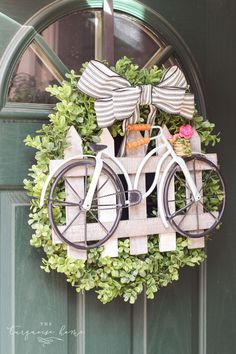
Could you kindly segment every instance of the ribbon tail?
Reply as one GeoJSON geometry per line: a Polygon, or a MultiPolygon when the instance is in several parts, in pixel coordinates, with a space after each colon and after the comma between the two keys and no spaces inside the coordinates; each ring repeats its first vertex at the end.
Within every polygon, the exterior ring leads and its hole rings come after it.
{"type": "Polygon", "coordinates": [[[194,101],[194,95],[189,93],[187,93],[186,95],[185,93],[180,111],[180,115],[187,119],[192,119],[194,112],[195,108],[194,101]]]}
{"type": "Polygon", "coordinates": [[[157,109],[154,105],[150,105],[150,110],[147,120],[147,124],[149,124],[154,125],[152,124],[156,121],[155,120],[157,109]]]}
{"type": "Polygon", "coordinates": [[[113,100],[110,98],[106,98],[108,99],[102,99],[95,101],[94,105],[97,118],[97,123],[100,128],[105,128],[111,126],[115,121],[115,119],[113,111],[113,100]]]}
{"type": "MultiPolygon", "coordinates": [[[[147,124],[154,125],[156,116],[157,108],[155,106],[151,105],[150,106],[150,110],[147,120],[147,124]]],[[[152,129],[149,130],[151,131],[145,131],[144,135],[145,139],[147,136],[148,138],[151,137],[152,133],[152,129]]],[[[147,148],[148,148],[147,146],[146,150],[147,152],[147,148]]]]}
{"type": "Polygon", "coordinates": [[[122,124],[122,128],[124,133],[124,136],[121,143],[117,156],[120,157],[124,157],[125,155],[126,145],[127,141],[128,131],[127,127],[129,123],[128,124],[128,120],[124,120],[122,124]]]}

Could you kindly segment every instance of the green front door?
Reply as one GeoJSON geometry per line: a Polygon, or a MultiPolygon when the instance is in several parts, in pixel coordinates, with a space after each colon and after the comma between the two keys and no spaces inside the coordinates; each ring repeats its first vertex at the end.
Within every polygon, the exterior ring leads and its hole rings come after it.
{"type": "Polygon", "coordinates": [[[178,282],[161,290],[154,300],[148,302],[143,294],[133,306],[118,299],[107,305],[102,305],[96,298],[95,294],[78,295],[65,281],[64,277],[55,273],[46,274],[40,269],[42,252],[30,246],[31,229],[28,225],[29,201],[22,187],[22,182],[33,162],[32,152],[24,146],[23,141],[27,134],[32,134],[45,122],[53,103],[43,90],[50,82],[60,82],[68,67],[77,69],[83,61],[100,56],[99,27],[94,27],[94,23],[100,23],[102,1],[56,1],[50,5],[50,1],[13,1],[0,3],[0,27],[2,35],[0,41],[0,54],[2,58],[0,73],[1,108],[0,117],[0,185],[1,237],[0,241],[1,263],[1,354],[60,354],[231,354],[236,353],[234,296],[236,292],[234,284],[234,242],[233,228],[235,224],[233,213],[235,192],[233,172],[235,168],[230,151],[234,150],[233,95],[232,90],[236,72],[230,70],[236,50],[231,36],[236,10],[233,0],[229,1],[231,5],[226,9],[223,4],[208,0],[179,2],[171,6],[165,1],[115,1],[116,17],[116,58],[126,54],[137,59],[141,65],[173,63],[177,60],[186,72],[197,97],[200,108],[205,113],[204,99],[195,63],[182,41],[163,19],[155,15],[146,5],[161,13],[178,29],[195,54],[206,84],[206,101],[211,120],[216,122],[222,131],[223,140],[219,154],[225,176],[230,185],[231,198],[223,229],[208,246],[209,262],[199,269],[184,269],[178,282]],[[83,27],[86,26],[86,40],[81,40],[83,27]],[[210,12],[216,14],[205,21],[210,12]],[[138,36],[141,46],[134,40],[138,36]],[[220,45],[213,45],[213,41],[219,41],[220,45]],[[218,26],[220,21],[224,26],[218,26]]]}

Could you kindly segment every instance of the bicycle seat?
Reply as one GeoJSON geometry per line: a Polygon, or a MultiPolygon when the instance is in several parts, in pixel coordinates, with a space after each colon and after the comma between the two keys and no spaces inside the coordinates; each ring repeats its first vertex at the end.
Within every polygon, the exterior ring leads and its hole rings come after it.
{"type": "Polygon", "coordinates": [[[92,144],[89,144],[90,149],[94,151],[94,152],[98,152],[103,150],[107,148],[107,145],[97,144],[90,143],[92,144]]]}

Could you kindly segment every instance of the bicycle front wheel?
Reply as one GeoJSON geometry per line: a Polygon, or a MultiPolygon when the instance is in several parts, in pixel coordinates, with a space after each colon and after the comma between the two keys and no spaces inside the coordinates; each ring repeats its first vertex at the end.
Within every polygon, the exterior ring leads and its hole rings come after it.
{"type": "Polygon", "coordinates": [[[191,173],[192,177],[201,197],[199,201],[194,200],[191,190],[185,177],[178,164],[175,164],[170,171],[167,178],[164,190],[164,207],[167,219],[176,231],[185,236],[192,238],[198,238],[208,235],[217,228],[221,220],[225,206],[225,185],[221,174],[217,166],[212,162],[202,155],[194,155],[185,159],[186,164],[191,173]],[[173,199],[173,187],[175,196],[173,199]]]}
{"type": "Polygon", "coordinates": [[[83,159],[72,163],[64,168],[55,178],[49,191],[48,208],[48,213],[51,225],[55,233],[61,241],[77,249],[87,250],[101,246],[113,235],[118,225],[122,213],[122,209],[125,203],[125,196],[122,183],[119,178],[109,166],[104,163],[92,201],[91,208],[86,211],[82,206],[94,173],[96,162],[94,159],[83,159]]]}

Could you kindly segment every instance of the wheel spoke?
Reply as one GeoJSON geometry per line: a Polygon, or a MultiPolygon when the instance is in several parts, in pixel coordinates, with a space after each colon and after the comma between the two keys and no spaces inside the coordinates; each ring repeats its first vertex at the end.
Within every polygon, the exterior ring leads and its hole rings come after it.
{"type": "Polygon", "coordinates": [[[85,169],[84,185],[84,193],[86,196],[87,188],[87,172],[88,174],[87,167],[87,163],[85,169]]]}
{"type": "Polygon", "coordinates": [[[193,201],[183,207],[175,212],[175,213],[170,216],[171,220],[172,219],[182,212],[183,210],[187,209],[187,208],[192,206],[193,205],[195,201],[193,199],[193,201]]]}
{"type": "Polygon", "coordinates": [[[109,177],[108,177],[105,182],[101,185],[95,193],[96,196],[99,192],[106,184],[109,180],[109,177]]]}
{"type": "Polygon", "coordinates": [[[100,204],[96,205],[92,205],[91,207],[97,207],[98,208],[106,206],[114,207],[118,208],[116,207],[120,207],[123,205],[119,204],[100,204]]]}
{"type": "Polygon", "coordinates": [[[82,199],[73,187],[66,178],[65,181],[71,189],[80,200],[81,202],[82,200],[82,199]]]}
{"type": "Polygon", "coordinates": [[[84,230],[85,236],[84,241],[86,247],[87,245],[87,219],[86,221],[87,212],[85,212],[84,223],[84,230]]]}
{"type": "Polygon", "coordinates": [[[200,231],[199,226],[199,206],[198,202],[196,206],[196,210],[197,224],[197,231],[199,234],[199,229],[200,231]]]}
{"type": "Polygon", "coordinates": [[[116,210],[122,208],[122,205],[115,205],[112,207],[113,206],[109,207],[103,207],[103,205],[98,205],[100,206],[92,206],[90,210],[97,211],[98,211],[99,208],[99,211],[106,210],[116,210]]]}
{"type": "Polygon", "coordinates": [[[180,182],[182,185],[182,186],[187,187],[188,190],[192,193],[192,192],[188,185],[186,184],[188,183],[184,183],[184,181],[180,179],[180,177],[176,174],[175,173],[175,177],[177,177],[177,178],[180,182]]]}
{"type": "MultiPolygon", "coordinates": [[[[172,200],[168,200],[168,202],[181,202],[175,199],[170,199],[172,200]]],[[[185,200],[191,200],[191,197],[186,197],[185,200]]]]}
{"type": "Polygon", "coordinates": [[[63,236],[64,234],[70,227],[79,216],[80,215],[82,210],[80,209],[79,211],[75,216],[66,227],[63,231],[62,234],[63,236]]]}
{"type": "Polygon", "coordinates": [[[199,199],[200,204],[202,205],[205,210],[206,211],[216,220],[218,220],[218,218],[204,205],[199,199]]]}
{"type": "Polygon", "coordinates": [[[182,218],[178,225],[178,227],[181,225],[185,218],[188,214],[188,212],[191,207],[191,205],[190,205],[187,210],[183,217],[182,218]]]}
{"type": "Polygon", "coordinates": [[[196,158],[194,158],[193,166],[194,178],[195,186],[197,184],[196,175],[196,158]]]}
{"type": "Polygon", "coordinates": [[[222,193],[208,194],[204,194],[203,197],[212,197],[223,196],[226,194],[222,192],[222,193]]]}
{"type": "Polygon", "coordinates": [[[58,205],[54,204],[52,205],[55,206],[79,206],[79,204],[77,203],[66,201],[62,201],[55,199],[48,199],[48,201],[53,202],[58,203],[58,205]]]}
{"type": "Polygon", "coordinates": [[[199,191],[199,194],[201,192],[209,179],[211,175],[214,170],[210,170],[210,172],[203,184],[199,191]]]}
{"type": "Polygon", "coordinates": [[[91,208],[89,211],[90,213],[102,227],[108,234],[108,230],[107,229],[96,216],[96,214],[95,216],[93,212],[92,214],[91,208]]]}

